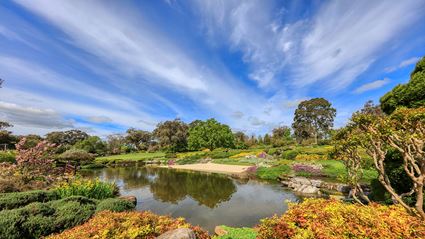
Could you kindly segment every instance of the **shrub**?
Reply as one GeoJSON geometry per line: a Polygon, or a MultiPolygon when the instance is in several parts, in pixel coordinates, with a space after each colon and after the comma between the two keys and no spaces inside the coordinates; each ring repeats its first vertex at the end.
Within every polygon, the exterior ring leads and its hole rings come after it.
{"type": "Polygon", "coordinates": [[[419,217],[414,217],[407,213],[405,209],[400,206],[386,206],[373,203],[367,206],[356,204],[347,204],[336,200],[314,199],[306,199],[303,203],[291,205],[289,210],[285,214],[280,217],[275,216],[267,219],[263,219],[258,227],[258,239],[307,238],[314,238],[341,239],[348,238],[374,238],[378,239],[389,238],[425,238],[425,226],[419,217]]]}
{"type": "Polygon", "coordinates": [[[302,161],[309,161],[320,160],[324,158],[320,155],[314,154],[298,154],[297,156],[296,154],[295,160],[302,161]]]}
{"type": "Polygon", "coordinates": [[[194,230],[197,238],[204,239],[209,238],[208,233],[202,230],[198,227],[194,227],[187,223],[181,218],[173,219],[167,216],[159,216],[147,211],[139,212],[117,212],[103,211],[96,214],[94,217],[84,224],[65,231],[60,234],[49,236],[50,239],[59,239],[64,238],[68,239],[91,238],[154,238],[167,231],[179,228],[190,228],[194,230]]]}
{"type": "Polygon", "coordinates": [[[295,173],[299,174],[300,173],[307,173],[308,175],[321,176],[323,167],[322,165],[309,164],[301,163],[296,163],[292,165],[292,169],[295,173]]]}
{"type": "Polygon", "coordinates": [[[45,202],[57,199],[58,198],[57,194],[53,191],[48,191],[37,190],[33,191],[13,193],[6,193],[0,194],[0,210],[11,209],[22,207],[29,204],[33,202],[45,202]]]}
{"type": "Polygon", "coordinates": [[[94,212],[96,203],[92,200],[81,197],[72,197],[70,198],[44,203],[36,202],[28,205],[22,208],[0,211],[0,232],[1,238],[15,239],[28,238],[39,238],[55,232],[59,232],[67,228],[70,228],[82,223],[90,218],[94,212]]]}
{"type": "Polygon", "coordinates": [[[297,150],[289,150],[282,152],[282,154],[281,154],[283,159],[293,160],[299,153],[297,150]]]}
{"type": "Polygon", "coordinates": [[[84,164],[92,162],[95,158],[93,154],[89,153],[86,151],[82,149],[71,149],[66,151],[60,155],[58,157],[59,160],[67,162],[67,161],[79,163],[77,164],[84,164]]]}
{"type": "Polygon", "coordinates": [[[99,180],[93,180],[77,179],[72,181],[61,184],[54,189],[60,197],[60,198],[64,198],[77,195],[95,199],[104,199],[113,197],[118,195],[118,188],[115,183],[103,182],[99,180]]]}
{"type": "Polygon", "coordinates": [[[0,151],[0,163],[7,162],[12,163],[16,162],[15,158],[15,154],[11,151],[0,151]]]}
{"type": "Polygon", "coordinates": [[[135,208],[135,205],[131,202],[130,201],[117,198],[107,198],[109,199],[105,199],[99,202],[97,206],[96,211],[102,211],[107,210],[115,212],[120,212],[132,210],[135,208]]]}

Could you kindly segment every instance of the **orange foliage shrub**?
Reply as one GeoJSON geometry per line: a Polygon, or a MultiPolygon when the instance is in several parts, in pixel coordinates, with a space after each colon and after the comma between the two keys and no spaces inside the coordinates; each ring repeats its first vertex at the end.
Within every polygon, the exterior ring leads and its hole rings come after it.
{"type": "Polygon", "coordinates": [[[197,226],[192,226],[186,222],[181,218],[174,219],[167,216],[158,216],[148,211],[138,212],[122,212],[118,213],[108,211],[104,211],[97,214],[87,222],[81,225],[65,231],[60,234],[53,235],[48,237],[50,239],[70,239],[93,238],[101,239],[114,238],[141,238],[152,239],[170,230],[181,228],[191,228],[199,239],[210,239],[208,233],[197,226]]]}
{"type": "Polygon", "coordinates": [[[405,209],[400,206],[388,206],[376,204],[365,206],[358,204],[347,204],[336,200],[314,199],[307,199],[303,203],[292,205],[288,211],[280,217],[276,216],[262,220],[259,226],[258,239],[312,238],[323,239],[366,238],[382,239],[397,238],[409,239],[418,238],[425,238],[425,224],[419,217],[415,217],[408,214],[405,209]]]}

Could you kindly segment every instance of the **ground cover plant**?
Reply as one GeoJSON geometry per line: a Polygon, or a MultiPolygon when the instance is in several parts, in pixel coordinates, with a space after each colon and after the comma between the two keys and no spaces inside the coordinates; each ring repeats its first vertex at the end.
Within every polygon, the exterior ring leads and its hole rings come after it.
{"type": "Polygon", "coordinates": [[[110,198],[114,197],[118,195],[118,186],[114,183],[103,182],[99,180],[75,179],[68,182],[64,182],[53,188],[60,198],[64,198],[72,196],[84,196],[89,198],[98,199],[103,199],[110,198]]]}
{"type": "Polygon", "coordinates": [[[66,239],[95,238],[103,239],[112,238],[154,238],[170,230],[181,228],[191,228],[199,239],[205,239],[210,238],[207,232],[197,227],[192,226],[186,222],[181,218],[174,219],[167,216],[158,216],[148,211],[138,212],[116,212],[104,211],[97,214],[87,222],[81,225],[65,231],[60,234],[52,235],[46,238],[53,239],[66,239]]]}
{"type": "Polygon", "coordinates": [[[107,163],[116,163],[129,161],[130,162],[138,161],[159,160],[164,159],[166,153],[162,152],[137,152],[135,153],[123,154],[117,155],[113,155],[95,158],[95,162],[100,163],[106,164],[107,163]]]}
{"type": "Polygon", "coordinates": [[[373,238],[377,239],[400,238],[409,239],[425,237],[425,225],[419,217],[412,216],[402,207],[398,205],[389,206],[381,205],[374,203],[366,206],[358,204],[349,204],[334,200],[316,199],[307,199],[299,204],[292,204],[287,212],[280,217],[276,216],[262,220],[258,228],[258,239],[265,239],[304,238],[324,238],[328,239],[361,238],[373,238]]]}

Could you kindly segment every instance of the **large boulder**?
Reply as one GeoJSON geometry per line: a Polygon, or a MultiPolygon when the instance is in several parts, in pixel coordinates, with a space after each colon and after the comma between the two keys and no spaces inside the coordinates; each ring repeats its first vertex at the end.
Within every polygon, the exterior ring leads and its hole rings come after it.
{"type": "Polygon", "coordinates": [[[195,234],[191,229],[185,228],[181,228],[173,230],[172,230],[165,233],[156,238],[158,239],[196,239],[196,235],[195,234]]]}

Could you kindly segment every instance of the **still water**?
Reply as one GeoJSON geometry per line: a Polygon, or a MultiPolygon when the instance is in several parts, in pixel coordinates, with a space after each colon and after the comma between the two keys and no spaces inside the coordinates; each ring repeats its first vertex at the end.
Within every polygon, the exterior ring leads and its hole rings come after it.
{"type": "Polygon", "coordinates": [[[93,178],[98,177],[102,180],[115,182],[119,186],[121,195],[131,195],[137,197],[137,210],[149,210],[155,213],[175,217],[183,217],[192,224],[199,225],[212,233],[216,225],[225,225],[239,227],[251,227],[259,223],[259,219],[276,214],[280,215],[287,210],[287,201],[295,201],[299,200],[292,192],[283,188],[278,184],[274,184],[253,180],[237,180],[224,175],[206,173],[182,171],[164,168],[144,167],[128,167],[124,168],[106,168],[97,170],[85,171],[83,175],[93,178]]]}

